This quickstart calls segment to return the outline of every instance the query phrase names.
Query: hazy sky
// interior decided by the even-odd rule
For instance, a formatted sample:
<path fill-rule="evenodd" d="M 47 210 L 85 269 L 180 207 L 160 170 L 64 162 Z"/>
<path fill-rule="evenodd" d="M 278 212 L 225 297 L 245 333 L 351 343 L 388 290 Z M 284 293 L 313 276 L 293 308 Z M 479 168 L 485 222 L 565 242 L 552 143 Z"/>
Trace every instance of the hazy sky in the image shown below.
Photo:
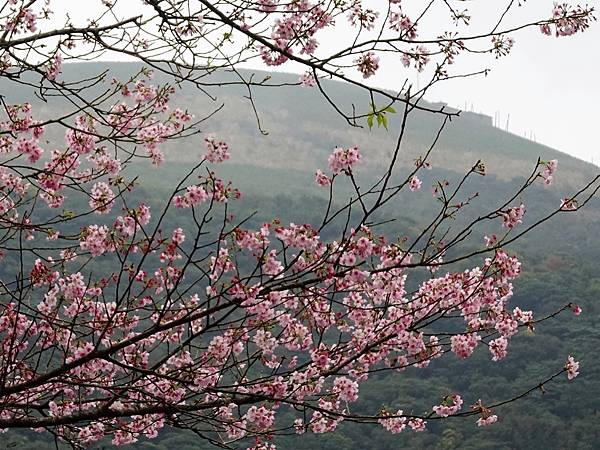
<path fill-rule="evenodd" d="M 563 38 L 542 35 L 537 28 L 523 31 L 514 35 L 516 42 L 511 54 L 496 61 L 490 54 L 474 58 L 470 54 L 458 59 L 454 69 L 468 71 L 488 67 L 492 69 L 487 77 L 452 80 L 434 87 L 426 98 L 433 101 L 443 101 L 455 107 L 471 109 L 492 116 L 499 113 L 502 129 L 506 126 L 507 118 L 510 113 L 509 131 L 528 138 L 533 134 L 538 141 L 585 160 L 600 163 L 600 147 L 597 142 L 600 129 L 598 110 L 600 106 L 600 81 L 598 76 L 600 68 L 600 23 L 596 22 L 585 33 Z M 472 24 L 479 24 L 479 28 L 471 26 L 469 33 L 491 29 L 499 17 L 499 12 L 510 0 L 478 0 L 459 2 L 452 2 L 456 7 L 467 7 L 473 17 Z M 553 2 L 549 0 L 520 1 L 524 4 L 505 19 L 506 26 L 536 19 L 549 18 Z M 379 73 L 373 79 L 374 84 L 392 89 L 397 87 L 408 73 L 397 62 L 383 59 Z M 73 18 L 89 17 L 91 5 L 99 2 L 74 2 L 70 0 L 55 0 L 53 4 L 59 18 L 68 11 Z M 420 37 L 434 37 L 448 27 L 447 12 L 439 10 L 439 18 L 435 14 L 430 19 L 428 29 L 419 29 Z M 350 36 L 337 30 L 324 36 L 323 47 L 347 44 Z M 364 0 L 364 4 L 381 3 L 388 0 Z M 402 6 L 410 10 L 410 2 L 404 1 Z M 289 71 L 294 68 L 284 64 L 283 69 Z M 127 7 L 139 2 L 124 3 Z M 423 5 L 421 1 L 413 2 L 416 5 Z"/>
<path fill-rule="evenodd" d="M 585 160 L 600 164 L 600 147 L 598 143 L 600 131 L 600 75 L 600 22 L 595 22 L 585 33 L 567 37 L 544 36 L 536 27 L 513 34 L 516 42 L 510 54 L 506 57 L 496 60 L 489 54 L 479 57 L 468 55 L 458 58 L 453 70 L 475 71 L 485 67 L 492 69 L 487 77 L 481 76 L 465 79 L 455 79 L 435 86 L 426 97 L 430 100 L 446 102 L 454 107 L 471 109 L 492 116 L 499 113 L 502 129 L 506 126 L 507 118 L 510 113 L 509 132 L 528 137 L 533 133 L 537 141 Z M 497 21 L 500 13 L 508 1 L 475 0 L 452 4 L 467 7 L 472 15 L 471 35 L 478 31 L 490 30 Z M 517 25 L 529 19 L 533 21 L 550 17 L 553 2 L 549 0 L 529 0 L 505 19 L 506 26 Z M 384 59 L 380 73 L 374 78 L 377 84 L 390 88 L 397 87 L 401 68 L 387 71 Z M 428 29 L 419 30 L 421 36 L 438 36 L 441 30 L 435 28 L 447 26 L 447 11 L 442 11 L 438 21 L 424 22 L 430 25 Z"/>
<path fill-rule="evenodd" d="M 505 127 L 507 115 L 510 114 L 509 130 L 520 135 L 534 133 L 538 141 L 585 160 L 600 163 L 600 115 L 597 110 L 600 105 L 600 23 L 595 22 L 585 33 L 569 37 L 558 38 L 543 35 L 535 28 L 515 35 L 516 43 L 510 55 L 497 61 L 490 61 L 492 70 L 488 76 L 462 80 L 453 80 L 430 95 L 431 99 L 445 101 L 456 106 L 473 105 L 474 109 L 492 116 L 499 110 L 501 117 L 501 125 Z M 532 12 L 544 13 L 551 2 L 535 0 L 525 4 Z"/>

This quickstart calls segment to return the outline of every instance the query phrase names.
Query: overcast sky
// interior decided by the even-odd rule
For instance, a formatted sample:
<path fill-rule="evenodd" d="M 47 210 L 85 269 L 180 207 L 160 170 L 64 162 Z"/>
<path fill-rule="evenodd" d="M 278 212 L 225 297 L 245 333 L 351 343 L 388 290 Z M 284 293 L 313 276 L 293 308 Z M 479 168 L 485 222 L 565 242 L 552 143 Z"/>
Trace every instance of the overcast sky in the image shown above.
<path fill-rule="evenodd" d="M 509 131 L 528 138 L 535 135 L 535 140 L 585 160 L 600 164 L 600 148 L 597 143 L 600 126 L 597 109 L 600 104 L 600 83 L 598 76 L 600 65 L 600 23 L 596 22 L 585 33 L 563 38 L 542 35 L 537 28 L 523 31 L 514 35 L 516 42 L 510 56 L 496 60 L 489 54 L 479 58 L 467 55 L 457 60 L 454 71 L 476 70 L 485 67 L 492 69 L 487 77 L 452 80 L 435 86 L 427 95 L 428 100 L 445 102 L 453 106 L 500 117 L 499 122 L 504 129 L 510 114 Z M 456 6 L 468 7 L 473 18 L 469 33 L 491 29 L 499 17 L 500 11 L 510 0 L 475 0 L 463 2 L 452 2 Z M 512 15 L 506 16 L 505 25 L 518 24 L 529 19 L 534 20 L 551 17 L 552 0 L 521 0 L 523 7 L 515 9 Z M 397 88 L 408 72 L 398 65 L 397 61 L 382 60 L 381 69 L 373 79 L 374 84 L 391 89 Z M 70 0 L 54 0 L 53 8 L 61 18 L 67 10 L 73 18 L 90 17 L 92 2 L 74 2 Z M 447 11 L 439 11 L 439 17 L 434 14 L 427 23 L 430 27 L 419 29 L 420 37 L 435 37 L 444 29 L 448 29 Z M 324 36 L 323 47 L 347 44 L 350 37 L 337 29 Z M 388 0 L 364 0 L 363 4 L 381 3 Z M 410 15 L 410 2 L 406 1 L 401 3 Z M 282 69 L 289 71 L 294 67 L 286 64 Z M 126 8 L 139 2 L 125 2 Z M 420 1 L 412 1 L 416 5 L 423 5 Z M 419 82 L 412 74 L 414 83 Z"/>
<path fill-rule="evenodd" d="M 444 101 L 462 108 L 466 102 L 469 108 L 472 103 L 474 109 L 492 116 L 499 111 L 501 118 L 500 123 L 505 126 L 508 113 L 510 116 L 509 131 L 522 135 L 533 132 L 538 141 L 585 160 L 600 163 L 600 115 L 598 111 L 600 104 L 600 23 L 596 22 L 585 33 L 569 37 L 558 38 L 542 35 L 536 28 L 515 35 L 516 43 L 510 55 L 497 61 L 490 61 L 492 70 L 488 76 L 465 80 L 453 80 L 444 86 L 440 86 L 430 95 L 431 99 Z M 527 3 L 527 7 L 533 13 L 544 14 L 551 2 L 535 0 Z"/>
<path fill-rule="evenodd" d="M 592 26 L 582 34 L 559 38 L 543 35 L 536 27 L 513 34 L 516 42 L 509 56 L 496 60 L 489 54 L 479 57 L 465 55 L 458 59 L 453 70 L 457 72 L 478 70 L 484 67 L 492 69 L 488 75 L 465 79 L 455 79 L 435 86 L 426 97 L 433 101 L 442 101 L 459 108 L 481 112 L 492 117 L 498 114 L 502 128 L 506 127 L 507 119 L 510 114 L 509 131 L 529 138 L 533 133 L 536 141 L 558 149 L 584 160 L 600 164 L 600 146 L 598 142 L 600 131 L 600 76 L 600 22 L 593 22 Z M 473 1 L 452 4 L 468 7 L 472 19 L 469 34 L 492 29 L 508 1 Z M 529 19 L 533 21 L 550 17 L 553 2 L 549 0 L 530 0 L 505 18 L 504 26 L 518 25 Z M 390 88 L 397 87 L 401 68 L 389 70 L 387 61 L 382 61 L 382 69 L 374 79 L 377 84 Z M 428 21 L 429 28 L 419 30 L 420 36 L 437 36 L 448 23 L 446 11 L 440 11 L 439 20 Z"/>

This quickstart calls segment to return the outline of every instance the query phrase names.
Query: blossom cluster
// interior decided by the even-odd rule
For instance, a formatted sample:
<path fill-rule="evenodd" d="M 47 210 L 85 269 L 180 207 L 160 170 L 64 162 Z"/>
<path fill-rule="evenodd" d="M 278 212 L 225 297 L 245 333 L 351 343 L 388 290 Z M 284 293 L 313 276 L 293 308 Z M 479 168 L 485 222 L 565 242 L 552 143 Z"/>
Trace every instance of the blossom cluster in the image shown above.
<path fill-rule="evenodd" d="M 525 206 L 522 204 L 517 207 L 513 207 L 509 208 L 506 212 L 502 213 L 503 223 L 503 227 L 510 229 L 512 229 L 518 224 L 522 223 L 522 219 L 525 213 Z"/>
<path fill-rule="evenodd" d="M 457 394 L 454 394 L 446 397 L 441 405 L 437 405 L 433 407 L 433 411 L 438 415 L 442 417 L 446 417 L 450 415 L 456 414 L 461 409 L 463 402 L 461 396 Z"/>
<path fill-rule="evenodd" d="M 329 170 L 335 175 L 340 173 L 344 173 L 348 175 L 352 174 L 352 169 L 361 159 L 361 155 L 358 147 L 351 147 L 346 149 L 338 147 L 336 147 L 328 159 Z M 316 182 L 321 186 L 329 184 L 325 175 L 319 170 L 316 176 Z"/>
<path fill-rule="evenodd" d="M 213 163 L 220 163 L 230 158 L 229 150 L 227 142 L 216 140 L 215 136 L 211 134 L 207 136 L 204 140 L 207 152 L 204 157 L 209 161 Z"/>
<path fill-rule="evenodd" d="M 542 178 L 544 179 L 544 184 L 548 185 L 552 184 L 553 180 L 554 173 L 555 173 L 558 167 L 558 162 L 555 158 L 543 164 L 543 170 L 541 173 Z"/>
<path fill-rule="evenodd" d="M 567 372 L 567 376 L 570 381 L 579 375 L 579 362 L 575 361 L 573 357 L 569 355 L 565 368 Z"/>
<path fill-rule="evenodd" d="M 552 28 L 553 26 L 555 36 L 569 36 L 587 29 L 593 19 L 592 13 L 592 9 L 578 5 L 572 6 L 566 3 L 555 2 L 552 11 L 552 18 L 547 22 L 540 25 L 540 29 L 543 34 L 552 35 Z"/>

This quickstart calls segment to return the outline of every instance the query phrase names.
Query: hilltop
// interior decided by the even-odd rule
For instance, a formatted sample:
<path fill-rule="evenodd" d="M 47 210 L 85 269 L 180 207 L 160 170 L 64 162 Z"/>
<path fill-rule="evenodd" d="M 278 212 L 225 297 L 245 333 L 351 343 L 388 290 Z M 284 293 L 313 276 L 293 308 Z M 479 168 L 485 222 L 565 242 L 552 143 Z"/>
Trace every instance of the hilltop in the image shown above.
<path fill-rule="evenodd" d="M 220 72 L 201 79 L 203 92 L 184 82 L 172 103 L 187 109 L 199 118 L 220 108 L 207 122 L 205 131 L 216 133 L 229 141 L 232 152 L 232 163 L 267 168 L 314 172 L 316 165 L 321 164 L 335 146 L 359 146 L 364 156 L 363 171 L 374 173 L 384 167 L 395 145 L 402 104 L 393 105 L 399 113 L 390 115 L 390 131 L 375 127 L 369 132 L 365 122 L 352 127 L 326 102 L 318 89 L 288 85 L 297 83 L 298 75 L 244 70 L 239 72 L 246 80 L 263 81 L 271 87 L 252 87 L 251 94 L 264 135 L 260 130 L 246 87 L 230 84 L 240 79 L 237 75 Z M 446 127 L 431 158 L 433 166 L 464 174 L 478 158 L 486 164 L 487 173 L 506 181 L 529 175 L 538 157 L 543 160 L 558 159 L 560 164 L 559 185 L 578 186 L 596 173 L 595 166 L 556 150 L 494 127 L 490 117 L 472 112 L 461 112 Z M 400 155 L 400 168 L 410 165 L 429 148 L 444 116 L 415 110 L 410 116 Z M 109 87 L 112 77 L 125 80 L 142 67 L 137 63 L 79 63 L 65 65 L 63 79 L 70 80 L 105 72 L 105 80 L 89 92 L 99 93 Z M 351 112 L 353 106 L 365 110 L 371 101 L 359 88 L 343 83 L 324 80 L 323 84 L 329 97 L 344 111 Z M 51 117 L 68 106 L 53 97 L 41 101 L 31 88 L 7 86 L 4 78 L 0 83 L 0 88 L 7 102 L 19 102 L 26 98 L 35 103 L 40 114 Z M 168 159 L 183 162 L 197 159 L 201 138 L 180 141 L 166 151 Z M 156 71 L 152 83 L 159 84 L 174 81 Z M 424 107 L 440 109 L 444 104 L 421 101 Z"/>

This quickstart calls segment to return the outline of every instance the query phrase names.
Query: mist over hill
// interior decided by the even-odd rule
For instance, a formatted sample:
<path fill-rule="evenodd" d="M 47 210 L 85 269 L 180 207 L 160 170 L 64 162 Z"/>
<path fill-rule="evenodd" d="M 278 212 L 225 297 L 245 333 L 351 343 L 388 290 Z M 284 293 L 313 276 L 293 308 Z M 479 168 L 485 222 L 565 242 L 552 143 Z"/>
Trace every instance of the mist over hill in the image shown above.
<path fill-rule="evenodd" d="M 428 433 L 391 435 L 376 426 L 343 424 L 335 434 L 286 437 L 279 441 L 282 449 L 389 450 L 404 448 L 435 449 L 596 449 L 600 438 L 597 401 L 600 397 L 600 334 L 598 330 L 600 277 L 596 269 L 600 252 L 600 203 L 595 200 L 577 214 L 561 214 L 509 248 L 523 260 L 524 273 L 515 284 L 515 294 L 509 305 L 532 309 L 538 318 L 570 302 L 581 304 L 584 312 L 578 319 L 567 313 L 540 325 L 533 335 L 521 333 L 511 341 L 508 358 L 492 363 L 486 348 L 479 348 L 473 358 L 465 361 L 450 356 L 433 362 L 429 369 L 376 374 L 362 388 L 363 397 L 356 410 L 372 413 L 383 405 L 421 413 L 450 392 L 467 391 L 475 397 L 466 400 L 470 406 L 480 397 L 488 404 L 520 393 L 560 369 L 569 353 L 581 361 L 581 375 L 571 384 L 564 379 L 531 393 L 527 398 L 498 410 L 499 423 L 479 430 L 471 419 L 430 422 Z M 198 115 L 220 108 L 203 126 L 204 132 L 213 132 L 230 144 L 232 159 L 218 168 L 220 177 L 232 180 L 246 195 L 230 208 L 240 218 L 255 213 L 248 225 L 257 225 L 274 217 L 302 223 L 317 221 L 326 193 L 314 184 L 314 170 L 327 167 L 327 157 L 335 146 L 359 146 L 365 159 L 356 168 L 360 183 L 371 182 L 387 163 L 396 140 L 401 105 L 394 106 L 399 113 L 390 117 L 389 132 L 383 128 L 351 127 L 327 104 L 317 90 L 298 86 L 256 87 L 251 90 L 258 121 L 244 86 L 231 86 L 234 74 L 220 73 L 203 80 L 212 99 L 186 83 L 171 103 Z M 520 198 L 527 206 L 524 227 L 559 205 L 562 197 L 569 196 L 599 171 L 596 167 L 546 146 L 537 144 L 494 127 L 489 117 L 464 111 L 448 124 L 432 156 L 433 170 L 420 172 L 425 187 L 419 192 L 400 195 L 383 213 L 382 219 L 394 219 L 383 231 L 400 235 L 414 235 L 437 209 L 429 188 L 434 181 L 444 179 L 455 184 L 479 158 L 485 162 L 487 175 L 472 178 L 465 186 L 465 194 L 479 192 L 478 200 L 464 210 L 466 217 L 473 217 L 510 195 L 533 169 L 538 158 L 560 160 L 555 184 L 549 188 L 538 184 Z M 165 165 L 156 169 L 145 163 L 136 163 L 129 170 L 140 176 L 140 190 L 135 195 L 153 204 L 164 199 L 192 161 L 197 161 L 203 152 L 202 135 L 169 143 Z M 407 174 L 416 159 L 428 150 L 442 121 L 442 116 L 419 111 L 411 113 L 397 171 L 398 180 Z M 8 86 L 3 79 L 0 89 L 7 103 L 30 101 L 42 117 L 53 117 L 68 109 L 63 100 L 36 98 L 33 88 Z M 107 71 L 106 84 L 113 77 L 125 79 L 140 66 L 126 63 L 89 63 L 65 66 L 64 77 L 68 80 Z M 169 431 L 154 440 L 123 448 L 151 450 L 213 448 L 186 432 Z M 370 99 L 357 89 L 341 83 L 325 82 L 329 97 L 348 112 L 353 104 L 366 109 Z M 11 432 L 0 436 L 0 445 L 40 449 L 53 445 L 36 434 Z M 296 75 L 244 72 L 247 79 L 254 73 L 255 81 L 270 77 L 269 84 L 297 83 Z M 47 148 L 62 146 L 62 136 L 49 129 Z M 485 231 L 499 228 L 498 222 L 486 224 L 472 240 L 480 243 Z M 336 201 L 345 202 L 351 191 L 341 186 Z M 156 72 L 154 83 L 172 81 Z M 194 223 L 176 223 L 184 228 Z M 93 88 L 101 93 L 103 85 Z"/>

